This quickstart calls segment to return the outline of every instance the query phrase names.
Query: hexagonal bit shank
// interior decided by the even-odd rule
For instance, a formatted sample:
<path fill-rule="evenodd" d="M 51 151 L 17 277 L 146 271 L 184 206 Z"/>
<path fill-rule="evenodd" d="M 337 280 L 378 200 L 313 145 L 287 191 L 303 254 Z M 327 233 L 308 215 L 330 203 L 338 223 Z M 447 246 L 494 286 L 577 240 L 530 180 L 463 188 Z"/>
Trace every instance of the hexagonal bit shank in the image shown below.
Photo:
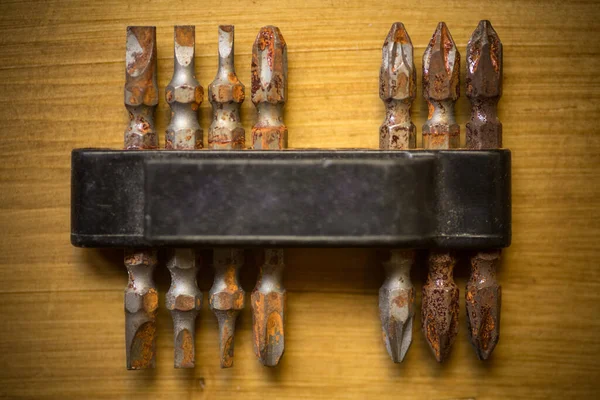
<path fill-rule="evenodd" d="M 287 147 L 287 128 L 283 122 L 283 106 L 287 99 L 287 47 L 279 28 L 271 26 L 262 27 L 254 43 L 251 68 L 252 100 L 258 110 L 258 120 L 252 130 L 252 149 L 282 149 Z M 264 253 L 265 263 L 261 266 L 257 283 L 251 295 L 251 302 L 253 317 L 254 350 L 261 363 L 266 366 L 276 366 L 284 353 L 284 329 L 286 292 L 282 284 L 282 277 L 284 266 L 284 251 L 280 249 L 267 249 Z"/>
<path fill-rule="evenodd" d="M 244 307 L 244 299 L 245 293 L 239 282 L 239 271 L 243 264 L 244 260 L 244 251 L 241 249 L 235 249 L 219 248 L 214 250 L 213 257 L 213 264 L 215 272 L 214 282 L 209 294 L 210 308 L 215 314 L 217 318 L 219 329 L 220 357 L 220 362 L 221 368 L 228 368 L 233 366 L 234 346 L 234 337 L 236 321 L 240 312 Z"/>
<path fill-rule="evenodd" d="M 236 75 L 234 65 L 234 25 L 220 25 L 218 32 L 218 44 L 219 64 L 217 74 L 214 80 L 209 86 L 209 97 L 213 111 L 213 118 L 209 130 L 208 139 L 209 149 L 243 149 L 245 145 L 245 131 L 241 122 L 240 113 L 240 107 L 245 98 L 245 88 Z"/>
<path fill-rule="evenodd" d="M 156 338 L 156 313 L 158 306 L 158 294 L 152 278 L 152 274 L 157 263 L 157 255 L 155 250 L 143 250 L 125 249 L 124 262 L 128 272 L 128 283 L 125 293 L 125 307 L 126 347 L 127 369 L 133 370 L 151 368 L 155 368 Z"/>
<path fill-rule="evenodd" d="M 124 101 L 129 117 L 129 123 L 124 135 L 124 148 L 132 150 L 154 149 L 158 147 L 158 139 L 154 126 L 154 112 L 158 103 L 156 37 L 156 27 L 128 27 L 126 42 L 126 81 L 124 89 Z M 151 275 L 157 263 L 156 251 L 151 249 L 125 249 L 124 262 L 128 272 L 129 279 L 125 294 L 126 363 L 128 369 L 136 369 L 155 368 L 156 329 L 156 312 L 158 305 L 158 295 Z"/>
<path fill-rule="evenodd" d="M 438 362 L 444 361 L 447 357 L 458 333 L 459 297 L 459 290 L 453 279 L 453 270 L 457 260 L 452 254 L 445 252 L 431 251 L 428 260 L 429 270 L 428 277 L 422 292 L 422 326 L 425 337 Z"/>
<path fill-rule="evenodd" d="M 203 100 L 203 89 L 195 77 L 195 26 L 174 26 L 174 71 L 173 76 L 165 91 L 166 100 L 171 108 L 171 119 L 166 131 L 165 149 L 189 150 L 202 148 L 203 131 L 198 121 L 198 109 Z"/>
<path fill-rule="evenodd" d="M 388 261 L 384 263 L 386 279 L 379 291 L 379 305 L 384 341 L 389 355 L 396 364 L 404 359 L 412 341 L 412 332 L 415 310 L 414 302 L 415 298 L 415 290 L 410 278 L 410 272 L 415 259 L 415 252 L 411 250 L 392 250 Z"/>
<path fill-rule="evenodd" d="M 427 149 L 448 149 L 460 147 L 459 128 L 454 116 L 454 104 L 459 96 L 459 83 L 460 55 L 445 23 L 440 22 L 423 56 L 423 91 L 429 107 L 429 117 L 423 128 L 423 146 Z M 423 287 L 422 312 L 422 330 L 438 362 L 444 361 L 449 354 L 458 331 L 458 299 L 459 291 L 453 279 L 453 269 L 456 262 L 455 254 L 447 251 L 431 251 L 428 257 L 429 272 L 427 282 Z"/>
<path fill-rule="evenodd" d="M 174 368 L 195 368 L 195 324 L 198 313 L 202 306 L 202 294 L 198 287 L 196 278 L 197 270 L 194 249 L 172 249 L 167 265 L 171 275 L 171 285 L 166 295 L 166 308 L 171 311 L 174 327 Z"/>
<path fill-rule="evenodd" d="M 466 146 L 470 149 L 486 149 L 502 147 L 502 125 L 497 116 L 497 104 L 502 93 L 502 43 L 489 21 L 481 20 L 467 44 L 467 96 L 471 102 L 472 108 L 470 121 L 466 124 Z M 496 280 L 496 271 L 500 261 L 501 250 L 486 250 L 478 253 L 470 258 L 472 268 L 470 278 L 466 288 L 466 301 L 468 332 L 479 359 L 486 360 L 492 353 L 499 339 L 501 307 L 501 287 Z"/>
<path fill-rule="evenodd" d="M 440 21 L 423 56 L 423 94 L 428 104 L 429 112 L 427 121 L 423 126 L 423 147 L 427 149 L 443 149 L 456 148 L 460 146 L 460 128 L 455 119 L 454 112 L 454 105 L 459 96 L 460 78 L 460 55 L 445 23 Z"/>
<path fill-rule="evenodd" d="M 416 128 L 411 119 L 410 108 L 416 94 L 416 72 L 413 60 L 413 48 L 411 40 L 402 23 L 397 22 L 393 24 L 383 45 L 382 54 L 382 63 L 380 71 L 380 96 L 386 107 L 386 117 L 380 128 L 380 149 L 387 150 L 391 149 L 398 150 L 412 149 L 416 147 Z M 404 359 L 412 341 L 412 329 L 414 317 L 414 303 L 415 293 L 410 277 L 411 266 L 414 262 L 415 254 L 413 250 L 392 250 L 388 261 L 384 263 L 386 279 L 379 291 L 379 306 L 384 342 L 389 355 L 396 364 Z"/>
<path fill-rule="evenodd" d="M 466 125 L 466 147 L 470 149 L 493 149 L 502 147 L 502 125 L 497 116 L 497 105 L 502 93 L 502 44 L 496 32 L 489 21 L 484 20 L 479 22 L 468 43 L 467 50 L 466 94 L 471 102 L 471 116 Z"/>
<path fill-rule="evenodd" d="M 284 251 L 280 249 L 268 249 L 264 251 L 265 259 L 264 264 L 261 266 L 257 283 L 251 295 L 251 300 L 253 315 L 254 350 L 261 363 L 266 366 L 276 366 L 284 352 L 284 331 L 286 296 L 286 291 L 282 284 L 282 276 L 284 268 Z"/>
<path fill-rule="evenodd" d="M 416 148 L 416 128 L 411 119 L 410 109 L 416 95 L 416 71 L 413 59 L 413 48 L 411 40 L 402 23 L 396 22 L 392 26 L 383 45 L 382 54 L 382 62 L 380 72 L 380 97 L 384 102 L 386 110 L 386 116 L 380 128 L 380 149 L 389 150 L 403 150 Z"/>
<path fill-rule="evenodd" d="M 283 122 L 283 107 L 287 99 L 287 50 L 286 43 L 279 29 L 273 26 L 262 27 L 253 45 L 251 70 L 252 100 L 257 109 L 258 115 L 257 122 L 252 129 L 253 149 L 279 149 L 286 148 L 288 132 Z"/>
<path fill-rule="evenodd" d="M 165 97 L 171 108 L 171 120 L 166 131 L 165 149 L 190 150 L 202 148 L 202 130 L 199 125 L 197 112 L 203 98 L 203 89 L 196 79 L 194 71 L 195 41 L 195 26 L 174 26 L 174 71 L 172 79 L 166 89 Z M 196 319 L 202 304 L 202 294 L 197 285 L 196 277 L 198 270 L 196 266 L 196 254 L 192 248 L 171 249 L 167 263 L 171 276 L 171 286 L 166 295 L 166 307 L 171 311 L 174 327 L 174 368 L 195 368 L 195 349 Z"/>

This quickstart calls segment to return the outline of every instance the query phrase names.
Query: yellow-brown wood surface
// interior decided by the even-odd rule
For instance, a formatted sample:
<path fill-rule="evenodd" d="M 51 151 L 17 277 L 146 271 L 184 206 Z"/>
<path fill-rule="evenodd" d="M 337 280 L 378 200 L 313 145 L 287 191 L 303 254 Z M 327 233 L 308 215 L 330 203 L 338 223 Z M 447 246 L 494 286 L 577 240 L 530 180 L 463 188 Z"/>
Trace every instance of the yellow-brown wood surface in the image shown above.
<path fill-rule="evenodd" d="M 0 8 L 0 398 L 124 398 L 163 399 L 270 398 L 422 398 L 427 399 L 594 398 L 600 390 L 600 112 L 600 3 L 592 1 L 395 1 L 281 0 L 270 3 L 229 1 L 1 1 Z M 469 268 L 462 263 L 455 276 L 461 291 L 460 332 L 448 363 L 437 365 L 421 333 L 418 312 L 410 352 L 402 365 L 392 364 L 383 345 L 376 301 L 383 274 L 373 249 L 289 249 L 284 284 L 289 289 L 285 355 L 279 369 L 263 368 L 253 355 L 249 303 L 237 325 L 234 368 L 219 369 L 216 320 L 207 307 L 206 296 L 213 274 L 205 264 L 198 278 L 206 300 L 198 325 L 196 370 L 173 370 L 172 319 L 163 305 L 159 312 L 157 367 L 154 371 L 127 371 L 125 367 L 123 293 L 127 278 L 120 251 L 83 250 L 70 246 L 70 150 L 79 147 L 121 147 L 126 120 L 123 99 L 126 25 L 157 25 L 160 98 L 156 121 L 162 144 L 169 113 L 163 91 L 172 74 L 173 24 L 196 24 L 197 77 L 205 88 L 215 76 L 217 64 L 217 24 L 230 23 L 236 26 L 236 69 L 249 92 L 251 44 L 261 25 L 279 25 L 289 48 L 289 100 L 285 107 L 290 147 L 377 147 L 384 107 L 377 94 L 382 43 L 393 21 L 403 21 L 414 43 L 419 88 L 412 115 L 420 133 L 427 109 L 421 94 L 421 57 L 438 21 L 446 21 L 462 56 L 462 82 L 467 41 L 480 19 L 490 19 L 504 44 L 504 94 L 499 105 L 505 146 L 513 151 L 513 244 L 504 253 L 499 279 L 503 287 L 501 339 L 490 361 L 479 362 L 468 341 L 463 296 Z M 163 264 L 155 274 L 162 305 L 169 285 L 169 275 Z M 251 291 L 258 267 L 252 260 L 241 274 L 246 292 Z M 457 103 L 457 116 L 462 132 L 469 115 L 469 102 L 463 95 Z M 247 133 L 256 116 L 249 98 L 241 107 Z M 418 307 L 425 271 L 413 270 Z M 210 103 L 202 103 L 200 117 L 206 135 L 210 118 Z"/>

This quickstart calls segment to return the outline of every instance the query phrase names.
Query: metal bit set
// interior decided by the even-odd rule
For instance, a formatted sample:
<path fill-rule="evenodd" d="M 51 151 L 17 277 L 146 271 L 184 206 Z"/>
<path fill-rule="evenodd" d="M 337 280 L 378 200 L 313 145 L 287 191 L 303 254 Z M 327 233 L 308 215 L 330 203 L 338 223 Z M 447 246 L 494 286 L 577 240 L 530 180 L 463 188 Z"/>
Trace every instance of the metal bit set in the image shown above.
<path fill-rule="evenodd" d="M 264 250 L 257 282 L 249 298 L 253 319 L 253 349 L 264 366 L 277 366 L 284 354 L 286 293 L 282 280 L 286 246 L 361 246 L 390 248 L 388 260 L 384 262 L 386 279 L 379 292 L 379 306 L 385 346 L 394 363 L 402 361 L 411 345 L 416 292 L 409 276 L 420 248 L 427 251 L 428 278 L 422 289 L 421 319 L 423 332 L 438 362 L 447 358 L 458 331 L 459 290 L 452 277 L 459 254 L 469 255 L 472 271 L 465 291 L 469 335 L 479 359 L 488 359 L 499 339 L 501 289 L 495 277 L 501 249 L 511 243 L 510 151 L 501 148 L 502 130 L 496 111 L 502 84 L 502 45 L 489 21 L 480 21 L 467 46 L 467 93 L 472 105 L 471 119 L 466 125 L 466 149 L 460 149 L 460 128 L 454 117 L 454 105 L 459 96 L 460 54 L 445 24 L 440 22 L 423 55 L 423 93 L 430 112 L 422 130 L 422 148 L 417 150 L 417 130 L 409 112 L 416 95 L 416 74 L 411 40 L 402 23 L 394 23 L 384 42 L 379 91 L 387 112 L 380 128 L 380 150 L 286 150 L 289 132 L 283 121 L 283 108 L 287 98 L 287 46 L 278 27 L 261 27 L 252 48 L 251 98 L 257 110 L 257 120 L 251 131 L 252 142 L 248 150 L 239 111 L 246 92 L 234 69 L 234 26 L 218 27 L 218 71 L 208 90 L 213 116 L 208 132 L 208 151 L 202 151 L 204 135 L 197 116 L 205 92 L 194 75 L 195 27 L 177 25 L 174 30 L 174 72 L 165 92 L 172 113 L 165 137 L 165 151 L 160 151 L 153 118 L 158 101 L 156 31 L 154 27 L 127 28 L 125 104 L 130 120 L 124 136 L 124 150 L 75 149 L 72 154 L 72 244 L 82 247 L 123 247 L 129 278 L 125 299 L 127 369 L 142 369 L 155 367 L 158 294 L 152 278 L 159 248 L 166 248 L 171 281 L 165 304 L 172 316 L 174 328 L 174 364 L 177 369 L 195 367 L 195 324 L 204 299 L 197 285 L 196 247 L 213 247 L 214 281 L 207 298 L 218 323 L 221 368 L 233 366 L 235 321 L 245 305 L 245 293 L 238 280 L 244 261 L 244 248 L 262 246 Z"/>
<path fill-rule="evenodd" d="M 472 109 L 470 121 L 466 125 L 466 145 L 468 149 L 490 149 L 502 147 L 502 126 L 497 117 L 496 106 L 501 95 L 502 77 L 502 45 L 490 21 L 480 21 L 467 46 L 467 95 L 471 101 Z M 460 128 L 455 119 L 454 105 L 460 94 L 460 55 L 446 24 L 441 22 L 437 27 L 423 55 L 423 93 L 429 109 L 428 118 L 422 129 L 423 149 L 443 150 L 460 148 Z M 386 106 L 386 117 L 380 128 L 380 148 L 387 150 L 416 149 L 416 129 L 410 118 L 410 108 L 416 94 L 416 74 L 413 58 L 413 45 L 403 23 L 394 23 L 384 43 L 380 79 L 380 96 Z M 447 358 L 458 331 L 459 290 L 453 279 L 453 270 L 458 258 L 453 250 L 430 250 L 427 258 L 428 278 L 423 287 L 421 312 L 422 330 L 437 361 L 442 362 Z M 390 251 L 389 261 L 384 263 L 387 278 L 380 290 L 379 303 L 385 345 L 392 360 L 397 363 L 403 360 L 412 340 L 412 328 L 415 311 L 415 290 L 410 279 L 410 270 L 415 261 L 415 251 L 403 249 Z M 467 318 L 470 338 L 478 357 L 483 361 L 488 358 L 497 344 L 499 336 L 501 289 L 495 278 L 501 251 L 492 249 L 470 256 L 472 271 L 466 290 Z"/>
<path fill-rule="evenodd" d="M 261 29 L 253 46 L 252 67 L 252 100 L 258 110 L 258 120 L 252 131 L 253 149 L 281 149 L 287 147 L 287 129 L 283 122 L 283 106 L 286 100 L 287 60 L 286 44 L 278 27 L 268 26 Z M 130 121 L 125 133 L 125 150 L 146 150 L 158 148 L 158 137 L 154 127 L 154 112 L 158 103 L 156 31 L 155 27 L 127 27 L 125 103 Z M 203 133 L 198 120 L 198 109 L 203 100 L 204 90 L 195 77 L 195 26 L 175 26 L 174 31 L 174 71 L 172 79 L 166 89 L 166 100 L 171 108 L 171 120 L 166 131 L 165 150 L 201 150 Z M 157 293 L 151 277 L 157 263 L 156 250 L 141 249 L 135 250 L 128 249 L 124 258 L 130 277 L 125 297 L 127 362 L 128 369 L 152 368 L 155 364 L 155 345 Z M 245 88 L 236 75 L 234 65 L 234 26 L 227 25 L 218 27 L 218 50 L 219 62 L 217 74 L 208 91 L 213 110 L 213 116 L 208 135 L 209 149 L 229 150 L 245 148 L 245 131 L 241 123 L 240 106 L 245 98 Z M 282 249 L 265 249 L 265 264 L 261 267 L 256 287 L 251 294 L 253 318 L 254 347 L 259 360 L 266 366 L 276 366 L 284 352 L 284 327 L 285 290 L 280 279 L 284 266 L 284 255 Z M 176 248 L 170 250 L 167 266 L 171 274 L 171 286 L 166 295 L 166 308 L 172 313 L 174 327 L 175 368 L 193 368 L 195 364 L 195 321 L 202 304 L 202 295 L 196 283 L 197 270 L 195 250 L 190 248 Z M 238 283 L 239 270 L 244 262 L 243 249 L 219 248 L 214 250 L 213 262 L 215 273 L 214 283 L 209 294 L 209 304 L 218 321 L 219 331 L 221 367 L 227 368 L 233 365 L 235 323 L 239 313 L 244 307 L 245 292 Z"/>

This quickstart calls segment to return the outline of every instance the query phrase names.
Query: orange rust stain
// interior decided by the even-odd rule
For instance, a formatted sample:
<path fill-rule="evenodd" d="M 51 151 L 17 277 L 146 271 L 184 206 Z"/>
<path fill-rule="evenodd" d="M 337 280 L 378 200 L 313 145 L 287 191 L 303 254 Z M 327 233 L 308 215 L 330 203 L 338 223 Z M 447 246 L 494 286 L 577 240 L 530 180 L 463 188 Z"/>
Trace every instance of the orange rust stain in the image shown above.
<path fill-rule="evenodd" d="M 283 340 L 283 322 L 281 314 L 277 312 L 273 312 L 268 316 L 267 327 L 267 332 L 268 340 L 277 343 Z"/>
<path fill-rule="evenodd" d="M 186 329 L 181 331 L 180 336 L 178 341 L 179 347 L 182 351 L 183 355 L 181 362 L 181 367 L 193 367 L 195 363 L 194 356 L 194 343 L 193 338 L 190 332 Z"/>
<path fill-rule="evenodd" d="M 228 336 L 223 345 L 221 357 L 221 368 L 229 368 L 233 366 L 234 346 L 234 340 L 233 336 Z"/>
<path fill-rule="evenodd" d="M 195 30 L 194 26 L 177 26 L 175 29 L 175 40 L 178 45 L 186 47 L 193 47 L 195 43 Z"/>
<path fill-rule="evenodd" d="M 175 300 L 175 308 L 176 310 L 185 311 L 193 310 L 195 306 L 195 298 L 194 296 L 184 295 L 178 295 Z"/>
<path fill-rule="evenodd" d="M 145 323 L 139 328 L 134 337 L 132 342 L 130 351 L 131 365 L 131 369 L 143 369 L 151 367 L 154 359 L 155 353 L 156 326 L 153 320 Z"/>
<path fill-rule="evenodd" d="M 154 288 L 150 288 L 147 293 L 146 292 L 143 296 L 143 309 L 148 313 L 153 313 L 157 310 L 158 306 L 158 296 L 157 292 Z"/>

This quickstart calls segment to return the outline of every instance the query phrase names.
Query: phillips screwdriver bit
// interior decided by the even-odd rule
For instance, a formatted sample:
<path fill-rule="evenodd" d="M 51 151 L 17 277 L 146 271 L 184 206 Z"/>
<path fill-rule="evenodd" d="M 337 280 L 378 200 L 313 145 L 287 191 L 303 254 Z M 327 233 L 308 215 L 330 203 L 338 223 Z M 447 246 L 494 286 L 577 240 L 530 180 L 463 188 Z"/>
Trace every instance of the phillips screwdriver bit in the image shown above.
<path fill-rule="evenodd" d="M 126 43 L 126 81 L 124 91 L 124 101 L 129 117 L 129 123 L 124 135 L 124 148 L 130 150 L 154 149 L 158 147 L 158 139 L 154 125 L 154 113 L 158 103 L 156 39 L 156 27 L 128 27 Z M 153 271 L 157 263 L 157 252 L 152 249 L 125 249 L 124 262 L 128 272 L 128 283 L 124 298 L 126 336 L 126 363 L 128 369 L 143 369 L 155 367 L 156 338 L 156 314 L 158 306 L 158 294 L 152 278 Z"/>
<path fill-rule="evenodd" d="M 243 149 L 245 145 L 245 131 L 241 122 L 240 113 L 240 107 L 245 98 L 245 88 L 236 75 L 234 64 L 234 25 L 221 25 L 218 29 L 218 49 L 219 61 L 217 75 L 209 87 L 209 99 L 212 105 L 213 117 L 208 136 L 208 144 L 210 149 Z"/>
<path fill-rule="evenodd" d="M 478 25 L 467 45 L 466 93 L 472 104 L 470 121 L 466 125 L 466 146 L 470 149 L 490 149 L 502 147 L 502 125 L 497 116 L 497 104 L 502 93 L 502 44 L 496 32 L 489 21 L 482 20 Z M 466 289 L 466 304 L 468 329 L 471 341 L 480 360 L 488 359 L 499 340 L 501 301 L 501 288 L 496 279 L 496 272 L 500 259 L 500 250 L 487 250 L 478 253 L 470 258 L 472 270 Z"/>
<path fill-rule="evenodd" d="M 245 88 L 236 75 L 234 65 L 234 25 L 223 25 L 218 27 L 218 44 L 219 64 L 216 77 L 209 87 L 209 98 L 213 108 L 213 120 L 209 129 L 208 143 L 209 149 L 243 149 L 245 145 L 245 132 L 240 119 L 240 106 L 245 98 Z M 213 250 L 213 265 L 215 272 L 214 282 L 209 294 L 210 307 L 217 319 L 219 329 L 220 361 L 221 368 L 233 367 L 235 323 L 240 312 L 244 307 L 245 292 L 239 283 L 239 272 L 244 262 L 244 253 L 242 249 L 222 248 Z"/>
<path fill-rule="evenodd" d="M 416 128 L 411 119 L 410 109 L 416 95 L 416 71 L 413 59 L 414 54 L 411 40 L 402 23 L 396 22 L 391 28 L 382 47 L 382 62 L 380 72 L 380 97 L 385 104 L 386 116 L 380 128 L 380 150 L 399 150 L 414 149 L 416 145 Z M 404 359 L 412 341 L 412 331 L 415 309 L 414 303 L 415 291 L 410 278 L 410 271 L 415 259 L 415 252 L 411 250 L 392 250 L 388 261 L 384 262 L 386 278 L 379 292 L 379 306 L 384 342 L 389 355 L 396 364 Z"/>
<path fill-rule="evenodd" d="M 195 44 L 195 26 L 174 26 L 174 71 L 172 79 L 166 89 L 165 96 L 167 101 L 171 108 L 171 119 L 166 131 L 166 138 L 165 149 L 190 150 L 202 148 L 202 132 L 198 120 L 198 109 L 203 99 L 203 89 L 196 79 L 194 70 Z M 166 308 L 171 311 L 174 327 L 174 368 L 195 368 L 195 330 L 196 319 L 202 304 L 202 294 L 197 285 L 196 277 L 197 271 L 195 250 L 187 248 L 170 249 L 167 265 L 171 275 L 171 285 L 166 295 Z"/>
<path fill-rule="evenodd" d="M 262 27 L 253 45 L 251 72 L 251 83 L 252 101 L 258 110 L 258 120 L 252 130 L 252 148 L 269 150 L 286 148 L 288 131 L 283 122 L 283 107 L 287 99 L 287 51 L 286 44 L 279 28 L 272 26 Z M 266 366 L 277 366 L 284 352 L 284 328 L 286 291 L 283 287 L 282 280 L 284 265 L 284 251 L 280 249 L 265 249 L 264 254 L 264 263 L 260 268 L 257 283 L 251 295 L 251 303 L 253 314 L 253 326 L 254 350 L 261 363 Z"/>
<path fill-rule="evenodd" d="M 460 147 L 459 139 L 460 129 L 455 120 L 454 105 L 459 96 L 459 85 L 460 55 L 445 23 L 440 21 L 423 56 L 423 92 L 429 108 L 428 118 L 423 127 L 423 148 L 428 149 L 448 149 Z M 428 277 L 422 291 L 422 330 L 438 362 L 444 361 L 448 355 L 458 332 L 459 290 L 453 279 L 453 270 L 456 263 L 456 258 L 453 252 L 433 250 L 428 254 Z"/>

